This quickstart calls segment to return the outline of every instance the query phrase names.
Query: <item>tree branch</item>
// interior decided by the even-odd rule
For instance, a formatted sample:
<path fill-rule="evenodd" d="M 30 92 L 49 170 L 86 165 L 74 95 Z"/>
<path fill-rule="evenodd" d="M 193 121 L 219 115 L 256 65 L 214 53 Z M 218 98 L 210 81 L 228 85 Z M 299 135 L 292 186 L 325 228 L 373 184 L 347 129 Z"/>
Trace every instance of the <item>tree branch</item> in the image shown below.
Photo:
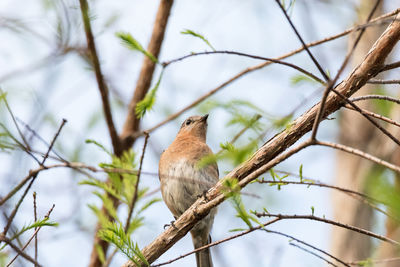
<path fill-rule="evenodd" d="M 100 64 L 96 49 L 94 38 L 92 32 L 90 21 L 88 4 L 86 0 L 80 0 L 80 6 L 87 42 L 89 53 L 89 57 L 93 65 L 99 90 L 100 91 L 103 108 L 103 110 L 108 128 L 112 143 L 114 152 L 118 156 L 120 156 L 122 152 L 120 141 L 113 121 L 109 99 L 109 95 L 107 86 L 102 73 Z"/>
<path fill-rule="evenodd" d="M 216 93 L 230 84 L 236 80 L 253 71 L 261 69 L 272 64 L 274 62 L 263 62 L 263 63 L 247 68 L 243 70 L 234 76 L 217 87 L 211 90 L 207 93 L 196 100 L 179 111 L 171 115 L 164 120 L 152 127 L 146 130 L 146 132 L 150 133 L 154 131 L 169 122 L 175 119 L 182 114 Z M 368 23 L 352 27 L 338 34 L 316 41 L 308 43 L 306 47 L 313 47 L 339 38 L 347 35 L 354 31 L 361 30 L 372 25 L 381 21 L 389 18 L 400 13 L 400 9 L 396 9 L 396 10 L 383 15 L 372 20 Z M 281 60 L 290 57 L 303 51 L 305 49 L 302 47 L 274 59 Z M 132 138 L 136 138 L 144 134 L 137 131 L 132 133 Z"/>
<path fill-rule="evenodd" d="M 304 135 L 311 130 L 321 103 L 319 103 L 306 112 L 292 123 L 287 129 L 276 135 L 266 143 L 250 158 L 245 162 L 237 167 L 207 192 L 205 197 L 199 199 L 175 221 L 174 227 L 170 227 L 142 250 L 143 254 L 150 263 L 156 259 L 187 233 L 196 223 L 207 215 L 211 209 L 224 201 L 225 197 L 221 192 L 224 187 L 224 180 L 231 178 L 235 178 L 239 180 L 239 185 L 243 187 L 256 178 L 262 173 L 293 154 L 312 144 L 311 142 L 306 142 L 302 144 L 295 149 L 283 154 L 283 152 L 297 141 Z M 345 96 L 349 97 L 362 87 L 371 78 L 378 74 L 383 65 L 386 58 L 400 38 L 400 22 L 396 19 L 386 30 L 376 42 L 360 65 L 353 70 L 344 81 L 337 86 L 336 90 Z M 329 94 L 325 102 L 325 106 L 323 118 L 339 109 L 345 103 L 333 94 Z M 128 261 L 124 266 L 135 266 L 132 262 Z"/>
<path fill-rule="evenodd" d="M 149 90 L 156 64 L 146 56 L 144 59 L 140 75 L 132 98 L 128 108 L 128 112 L 122 132 L 120 136 L 121 146 L 120 153 L 116 153 L 117 157 L 121 155 L 123 151 L 129 150 L 132 146 L 135 140 L 132 133 L 138 131 L 139 127 L 139 120 L 136 116 L 136 112 L 135 111 L 137 103 L 141 101 Z M 172 8 L 173 0 L 161 0 L 159 6 L 150 42 L 147 51 L 148 51 L 157 58 L 160 52 L 171 8 Z M 105 241 L 100 239 L 97 235 L 98 230 L 102 227 L 98 221 L 95 232 L 96 233 L 89 265 L 91 267 L 98 267 L 102 266 L 99 256 L 97 252 L 96 247 L 100 246 L 106 256 L 106 254 L 109 244 Z M 118 202 L 114 200 L 114 206 L 118 208 Z M 102 210 L 106 211 L 106 210 L 103 204 Z"/>
<path fill-rule="evenodd" d="M 157 64 L 147 57 L 144 57 L 142 68 L 136 86 L 133 97 L 129 104 L 127 117 L 121 134 L 121 138 L 124 148 L 130 148 L 133 144 L 135 140 L 133 133 L 137 132 L 139 128 L 139 120 L 136 115 L 135 111 L 137 103 L 141 101 L 149 90 L 156 65 Z M 173 3 L 173 0 L 161 0 L 160 3 L 151 39 L 147 50 L 153 55 L 158 58 L 166 29 L 168 20 Z"/>

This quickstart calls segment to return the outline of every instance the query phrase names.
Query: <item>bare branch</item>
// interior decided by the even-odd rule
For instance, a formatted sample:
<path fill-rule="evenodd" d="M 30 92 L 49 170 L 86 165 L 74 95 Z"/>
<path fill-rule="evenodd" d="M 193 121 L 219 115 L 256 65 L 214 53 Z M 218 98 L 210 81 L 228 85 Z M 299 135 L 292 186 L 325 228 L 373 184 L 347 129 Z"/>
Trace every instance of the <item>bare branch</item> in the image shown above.
<path fill-rule="evenodd" d="M 388 64 L 382 67 L 384 68 L 381 69 L 382 73 L 383 71 L 387 71 L 392 69 L 399 68 L 400 66 L 400 61 L 395 62 L 390 64 Z"/>
<path fill-rule="evenodd" d="M 347 54 L 339 70 L 335 76 L 333 80 L 330 80 L 324 91 L 321 101 L 320 109 L 319 110 L 317 115 L 317 119 L 314 122 L 311 138 L 313 140 L 317 139 L 316 138 L 317 133 L 320 121 L 321 121 L 324 111 L 325 106 L 325 102 L 327 98 L 329 93 L 333 88 L 339 77 L 343 71 L 355 50 L 362 36 L 365 31 L 364 27 L 359 33 L 352 47 Z M 367 19 L 367 24 L 371 19 L 380 2 L 380 0 L 377 0 L 374 6 L 370 12 Z"/>
<path fill-rule="evenodd" d="M 367 115 L 371 117 L 373 117 L 391 124 L 396 126 L 399 127 L 400 127 L 400 123 L 396 122 L 396 121 L 379 114 L 374 113 L 365 109 L 361 109 L 360 107 L 360 111 L 358 111 L 359 113 Z M 347 106 L 346 104 L 345 108 L 355 111 L 357 111 L 357 110 L 350 106 Z"/>
<path fill-rule="evenodd" d="M 41 265 L 37 262 L 31 257 L 20 249 L 14 244 L 6 237 L 2 234 L 0 234 L 0 241 L 2 241 L 6 243 L 8 245 L 19 255 L 20 255 L 27 260 L 32 263 L 39 267 L 43 266 Z"/>
<path fill-rule="evenodd" d="M 267 61 L 269 62 L 287 66 L 296 70 L 297 70 L 302 73 L 316 81 L 324 85 L 326 83 L 323 81 L 315 75 L 308 71 L 294 64 L 286 62 L 276 59 L 259 56 L 240 52 L 232 51 L 228 51 L 224 50 L 226 51 L 209 51 L 194 53 L 189 54 L 176 59 L 175 59 L 162 63 L 163 66 L 166 67 L 171 64 L 177 62 L 181 61 L 187 58 L 203 55 L 222 54 L 234 55 L 252 58 Z"/>
<path fill-rule="evenodd" d="M 385 167 L 390 169 L 396 172 L 400 173 L 400 166 L 390 163 L 374 156 L 357 149 L 347 146 L 340 144 L 328 142 L 318 141 L 316 141 L 315 144 L 318 145 L 330 147 L 336 149 L 353 154 L 374 162 Z"/>
<path fill-rule="evenodd" d="M 30 243 L 37 235 L 39 231 L 42 227 L 37 227 L 39 228 L 35 228 L 35 232 L 34 233 L 22 248 L 21 251 L 22 253 Z M 45 216 L 45 218 L 49 218 L 49 217 L 55 206 L 55 204 L 54 203 L 48 212 Z M 17 258 L 20 254 L 21 255 L 23 254 L 17 253 L 17 255 L 8 263 L 7 267 L 11 265 Z M 35 266 L 39 266 L 38 265 L 35 258 L 35 263 L 34 261 Z"/>
<path fill-rule="evenodd" d="M 286 11 L 282 5 L 279 0 L 276 0 L 276 2 L 282 11 L 285 17 L 289 23 L 291 27 L 302 44 L 307 53 L 310 57 L 313 62 L 319 71 L 322 76 L 324 77 L 325 81 L 330 81 L 330 80 L 328 76 L 322 68 L 318 61 L 315 58 L 311 52 L 308 48 L 306 44 L 294 25 L 292 21 L 288 15 Z"/>
<path fill-rule="evenodd" d="M 333 267 L 338 267 L 337 265 L 331 262 L 323 257 L 312 251 L 299 245 L 295 244 L 291 242 L 290 241 L 289 245 L 296 247 L 316 257 L 321 259 L 330 265 L 335 266 Z M 347 263 L 345 266 L 349 266 Z"/>
<path fill-rule="evenodd" d="M 378 129 L 392 140 L 398 145 L 400 145 L 400 141 L 387 130 L 376 122 L 368 115 L 367 114 L 362 112 L 361 108 L 360 108 L 349 100 L 349 99 L 340 92 L 335 89 L 332 88 L 331 91 L 332 91 L 337 95 L 344 101 L 347 103 L 364 117 L 370 122 Z"/>
<path fill-rule="evenodd" d="M 97 82 L 101 97 L 103 108 L 103 110 L 107 124 L 113 147 L 114 153 L 118 156 L 121 154 L 122 150 L 119 138 L 113 121 L 111 109 L 109 101 L 109 92 L 101 70 L 101 68 L 91 27 L 89 13 L 89 9 L 88 4 L 86 0 L 80 0 L 80 6 L 87 42 L 88 48 L 90 53 L 90 57 L 95 73 Z"/>
<path fill-rule="evenodd" d="M 4 236 L 6 235 L 18 210 L 24 199 L 34 182 L 39 172 L 38 170 L 34 175 L 31 176 L 31 180 L 24 192 L 17 203 L 11 214 L 8 219 L 7 223 L 3 231 Z M 67 121 L 64 118 L 52 140 L 48 149 L 40 164 L 40 166 L 44 166 L 43 165 L 46 161 L 50 152 L 51 151 L 54 144 L 62 129 Z M 0 202 L 4 203 L 3 198 Z"/>
<path fill-rule="evenodd" d="M 398 246 L 400 246 L 399 242 L 378 234 L 353 226 L 345 224 L 328 219 L 319 217 L 312 215 L 291 215 L 273 214 L 262 212 L 264 213 L 256 213 L 254 214 L 258 217 L 274 217 L 282 219 L 280 220 L 289 219 L 305 219 L 318 221 L 334 225 L 340 227 L 345 228 L 349 230 L 357 232 L 361 234 L 367 235 L 375 238 L 389 243 Z"/>
<path fill-rule="evenodd" d="M 169 264 L 176 261 L 195 253 L 200 251 L 220 244 L 237 238 L 243 236 L 252 232 L 256 230 L 262 229 L 264 227 L 272 224 L 280 220 L 279 218 L 275 218 L 275 219 L 269 221 L 265 223 L 261 226 L 258 226 L 242 232 L 238 234 L 234 235 L 218 241 L 213 242 L 199 248 L 195 249 L 190 252 L 173 259 L 159 264 L 151 265 L 151 267 L 157 267 Z M 129 266 L 127 267 L 131 266 L 126 264 L 123 266 Z"/>
<path fill-rule="evenodd" d="M 400 84 L 400 80 L 384 80 L 372 79 L 370 80 L 366 83 L 373 84 Z"/>
<path fill-rule="evenodd" d="M 364 95 L 366 96 L 361 96 L 348 99 L 352 102 L 355 102 L 365 100 L 374 99 L 385 100 L 390 101 L 395 103 L 400 104 L 400 99 L 395 98 L 393 97 L 381 95 Z"/>

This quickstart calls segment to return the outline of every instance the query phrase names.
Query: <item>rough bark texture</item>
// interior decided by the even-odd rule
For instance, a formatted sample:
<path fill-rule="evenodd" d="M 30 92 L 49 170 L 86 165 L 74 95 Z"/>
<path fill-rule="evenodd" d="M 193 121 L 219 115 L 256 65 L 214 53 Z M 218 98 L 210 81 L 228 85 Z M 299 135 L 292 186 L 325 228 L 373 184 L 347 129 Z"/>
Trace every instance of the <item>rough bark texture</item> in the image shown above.
<path fill-rule="evenodd" d="M 311 130 L 320 104 L 317 104 L 293 122 L 291 127 L 280 133 L 266 143 L 248 160 L 229 173 L 226 177 L 235 177 L 240 180 L 241 186 L 244 186 L 256 178 L 268 169 L 278 163 L 283 152 Z M 207 202 L 204 197 L 198 200 L 183 214 L 175 221 L 174 226 L 170 227 L 142 250 L 143 254 L 150 264 L 153 262 L 168 249 L 186 234 L 196 222 L 205 217 L 212 208 L 223 202 L 225 198 L 221 191 L 223 187 L 223 179 L 217 185 L 210 189 L 206 195 Z M 352 71 L 345 80 L 336 87 L 336 90 L 348 97 L 357 91 L 372 77 L 376 76 L 382 67 L 386 58 L 400 38 L 400 21 L 394 21 L 381 36 L 367 54 L 361 64 Z M 338 110 L 344 103 L 333 93 L 328 95 L 325 107 L 324 118 L 328 115 Z M 128 261 L 122 266 L 127 267 L 131 267 L 135 266 L 133 262 Z"/>
<path fill-rule="evenodd" d="M 139 120 L 136 116 L 135 110 L 137 103 L 141 101 L 149 90 L 156 64 L 147 57 L 145 57 L 143 63 L 142 68 L 137 83 L 132 100 L 130 102 L 127 116 L 122 133 L 119 139 L 121 143 L 120 153 L 116 154 L 118 156 L 122 155 L 123 152 L 129 150 L 132 146 L 135 140 L 130 136 L 139 129 Z M 172 8 L 173 0 L 161 0 L 159 6 L 150 42 L 147 50 L 156 57 L 158 57 L 160 52 L 164 37 L 171 8 Z M 103 251 L 106 256 L 109 244 L 98 237 L 97 234 L 101 227 L 99 222 L 96 227 L 94 242 L 90 259 L 89 267 L 98 267 L 102 266 L 96 247 L 99 246 Z M 117 200 L 114 200 L 114 207 L 117 208 L 119 204 Z M 102 212 L 107 213 L 105 207 L 102 207 Z"/>
<path fill-rule="evenodd" d="M 377 144 L 383 140 L 387 140 L 384 135 L 362 116 L 356 112 L 346 110 L 340 114 L 340 122 L 339 143 L 357 148 L 368 153 L 376 154 Z M 364 191 L 366 179 L 371 170 L 374 165 L 373 163 L 345 152 L 338 151 L 335 183 L 338 186 L 360 192 Z M 369 258 L 371 251 L 371 238 L 342 228 L 335 227 L 332 229 L 331 248 L 332 254 L 345 261 L 349 262 L 355 260 Z M 352 197 L 336 191 L 332 191 L 332 197 L 334 210 L 333 213 L 334 220 L 347 224 L 370 230 L 373 222 L 372 209 L 360 201 Z M 352 61 L 353 66 L 359 64 L 372 45 L 383 31 L 384 27 L 369 27 L 364 34 L 353 56 Z M 358 19 L 358 23 L 364 23 L 368 15 L 375 4 L 375 1 L 365 0 L 360 3 Z M 365 85 L 364 88 L 355 94 L 371 94 L 376 86 L 370 85 Z M 364 101 L 358 106 L 371 110 L 372 106 L 371 101 Z M 376 11 L 374 16 L 379 16 L 382 12 L 382 0 L 380 5 Z M 350 45 L 354 42 L 350 39 Z"/>

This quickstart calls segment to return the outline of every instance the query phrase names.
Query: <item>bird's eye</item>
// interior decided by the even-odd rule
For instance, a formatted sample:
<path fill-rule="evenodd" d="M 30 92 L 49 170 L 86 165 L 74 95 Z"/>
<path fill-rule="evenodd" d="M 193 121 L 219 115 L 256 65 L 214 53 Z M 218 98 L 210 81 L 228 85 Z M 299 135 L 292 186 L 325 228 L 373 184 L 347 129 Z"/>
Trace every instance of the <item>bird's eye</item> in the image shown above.
<path fill-rule="evenodd" d="M 187 120 L 185 124 L 187 125 L 191 124 L 192 121 L 190 120 L 191 119 Z"/>

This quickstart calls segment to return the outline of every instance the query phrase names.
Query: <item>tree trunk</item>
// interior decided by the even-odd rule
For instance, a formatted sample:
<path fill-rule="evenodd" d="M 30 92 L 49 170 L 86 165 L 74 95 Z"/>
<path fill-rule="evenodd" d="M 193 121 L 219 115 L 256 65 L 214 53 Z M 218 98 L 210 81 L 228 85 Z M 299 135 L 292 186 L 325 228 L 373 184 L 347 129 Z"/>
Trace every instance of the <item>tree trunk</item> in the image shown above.
<path fill-rule="evenodd" d="M 376 128 L 357 112 L 346 110 L 340 114 L 340 124 L 339 143 L 360 149 L 363 151 L 376 155 L 376 149 L 378 144 L 387 140 Z M 342 187 L 361 192 L 364 191 L 367 177 L 370 173 L 374 164 L 366 160 L 344 152 L 337 152 L 336 185 Z M 331 248 L 332 254 L 345 261 L 351 261 L 365 259 L 370 257 L 372 248 L 370 238 L 366 236 L 340 228 L 332 228 Z M 360 201 L 342 193 L 337 191 L 332 193 L 333 203 L 333 213 L 334 219 L 343 223 L 352 225 L 370 230 L 372 225 L 372 209 Z M 384 28 L 379 26 L 374 26 L 367 29 L 353 55 L 352 62 L 352 66 L 357 66 L 369 50 L 371 46 L 384 30 Z M 362 23 L 366 21 L 368 15 L 372 9 L 376 1 L 366 0 L 361 0 L 358 14 L 358 23 Z M 374 89 L 374 85 L 365 85 L 356 95 L 363 95 L 371 93 Z M 370 101 L 357 102 L 360 107 L 371 110 L 372 106 Z M 382 13 L 382 0 L 380 5 L 374 14 L 374 18 Z M 350 40 L 351 46 L 355 40 Z"/>

